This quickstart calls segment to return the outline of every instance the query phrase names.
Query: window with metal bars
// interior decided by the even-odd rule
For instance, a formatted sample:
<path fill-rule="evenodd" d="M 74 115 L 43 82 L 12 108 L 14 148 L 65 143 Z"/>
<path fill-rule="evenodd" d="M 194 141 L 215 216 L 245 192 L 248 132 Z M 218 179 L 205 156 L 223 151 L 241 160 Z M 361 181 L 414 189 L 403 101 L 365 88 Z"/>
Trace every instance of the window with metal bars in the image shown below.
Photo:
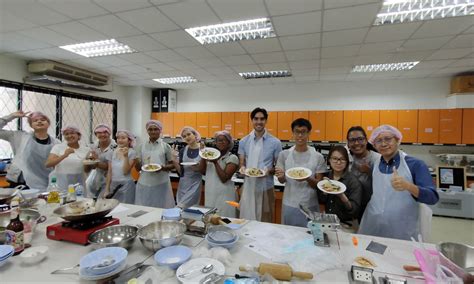
<path fill-rule="evenodd" d="M 82 133 L 81 143 L 87 145 L 93 142 L 94 135 L 93 132 L 94 126 L 100 123 L 110 125 L 115 133 L 117 126 L 117 100 L 96 97 L 80 94 L 7 81 L 0 80 L 0 118 L 18 110 L 29 111 L 40 111 L 46 114 L 50 119 L 51 123 L 48 131 L 50 135 L 62 139 L 61 130 L 64 126 L 73 125 L 79 128 Z M 17 130 L 32 131 L 26 119 L 12 121 L 3 129 L 12 130 Z M 0 139 L 0 159 L 6 159 L 14 157 L 9 142 Z"/>

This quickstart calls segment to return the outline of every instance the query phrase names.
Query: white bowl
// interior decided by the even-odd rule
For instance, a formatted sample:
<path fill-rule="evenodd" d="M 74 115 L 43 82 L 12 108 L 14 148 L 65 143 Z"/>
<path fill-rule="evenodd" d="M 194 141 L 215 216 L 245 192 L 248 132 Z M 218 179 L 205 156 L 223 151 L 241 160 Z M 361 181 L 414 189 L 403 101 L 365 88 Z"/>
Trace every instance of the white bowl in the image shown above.
<path fill-rule="evenodd" d="M 23 263 L 30 264 L 35 264 L 41 262 L 48 255 L 49 247 L 45 246 L 32 246 L 32 247 L 25 250 L 20 254 L 20 257 Z"/>
<path fill-rule="evenodd" d="M 24 190 L 21 190 L 20 192 L 22 196 L 26 199 L 30 199 L 35 198 L 37 197 L 40 191 L 39 189 L 28 189 Z"/>

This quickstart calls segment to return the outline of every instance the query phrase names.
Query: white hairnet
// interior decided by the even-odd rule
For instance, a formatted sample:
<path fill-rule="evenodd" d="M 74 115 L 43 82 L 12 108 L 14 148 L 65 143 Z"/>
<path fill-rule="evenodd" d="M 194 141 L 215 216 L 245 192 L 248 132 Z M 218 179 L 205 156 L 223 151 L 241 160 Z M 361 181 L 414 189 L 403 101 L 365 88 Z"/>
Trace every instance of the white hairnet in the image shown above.
<path fill-rule="evenodd" d="M 390 125 L 382 125 L 378 127 L 372 132 L 372 133 L 369 139 L 370 144 L 374 144 L 374 142 L 378 136 L 382 133 L 387 132 L 392 134 L 396 137 L 399 142 L 401 142 L 402 138 L 403 137 L 401 132 L 396 128 Z"/>

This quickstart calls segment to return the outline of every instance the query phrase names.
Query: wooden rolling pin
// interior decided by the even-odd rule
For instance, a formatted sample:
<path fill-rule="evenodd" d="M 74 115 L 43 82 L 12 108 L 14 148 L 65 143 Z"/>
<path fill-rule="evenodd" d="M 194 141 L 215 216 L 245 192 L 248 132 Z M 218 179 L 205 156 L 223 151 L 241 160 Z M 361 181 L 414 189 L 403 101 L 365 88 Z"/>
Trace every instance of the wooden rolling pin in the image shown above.
<path fill-rule="evenodd" d="M 296 277 L 302 279 L 313 279 L 313 275 L 312 273 L 293 271 L 291 267 L 285 264 L 265 263 L 260 263 L 259 268 L 254 268 L 259 274 L 263 275 L 266 273 L 268 273 L 278 280 L 291 281 L 292 277 Z M 241 271 L 247 271 L 246 266 L 240 266 L 239 269 Z"/>

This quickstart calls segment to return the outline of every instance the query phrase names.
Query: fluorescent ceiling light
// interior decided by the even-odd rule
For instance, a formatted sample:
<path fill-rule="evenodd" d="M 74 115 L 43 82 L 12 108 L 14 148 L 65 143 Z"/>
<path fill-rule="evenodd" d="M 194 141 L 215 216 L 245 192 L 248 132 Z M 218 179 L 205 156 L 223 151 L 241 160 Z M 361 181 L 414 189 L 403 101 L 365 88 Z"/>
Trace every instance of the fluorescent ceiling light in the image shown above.
<path fill-rule="evenodd" d="M 213 25 L 190 28 L 185 30 L 187 32 L 202 44 L 206 44 L 230 42 L 244 40 L 262 39 L 276 36 L 270 19 L 266 18 L 260 18 L 262 19 L 257 19 Z"/>
<path fill-rule="evenodd" d="M 190 83 L 198 81 L 193 77 L 189 76 L 184 76 L 182 77 L 174 77 L 166 78 L 152 79 L 155 81 L 164 84 L 175 84 Z"/>
<path fill-rule="evenodd" d="M 282 70 L 278 71 L 265 71 L 247 72 L 239 73 L 240 76 L 246 79 L 250 79 L 269 78 L 288 77 L 292 76 L 291 72 L 287 70 Z"/>
<path fill-rule="evenodd" d="M 137 52 L 137 51 L 124 44 L 119 42 L 114 39 L 109 39 L 107 40 L 89 42 L 71 45 L 60 46 L 60 48 L 64 49 L 77 54 L 87 57 L 95 57 L 111 55 Z"/>
<path fill-rule="evenodd" d="M 410 62 L 390 63 L 378 64 L 362 65 L 358 65 L 354 66 L 351 72 L 355 73 L 358 72 L 377 72 L 396 71 L 400 71 L 409 70 L 411 69 L 419 63 L 419 61 L 415 61 L 417 62 Z"/>
<path fill-rule="evenodd" d="M 374 25 L 392 24 L 399 23 L 418 21 L 470 15 L 474 15 L 474 0 L 385 0 L 382 7 L 375 20 Z"/>

